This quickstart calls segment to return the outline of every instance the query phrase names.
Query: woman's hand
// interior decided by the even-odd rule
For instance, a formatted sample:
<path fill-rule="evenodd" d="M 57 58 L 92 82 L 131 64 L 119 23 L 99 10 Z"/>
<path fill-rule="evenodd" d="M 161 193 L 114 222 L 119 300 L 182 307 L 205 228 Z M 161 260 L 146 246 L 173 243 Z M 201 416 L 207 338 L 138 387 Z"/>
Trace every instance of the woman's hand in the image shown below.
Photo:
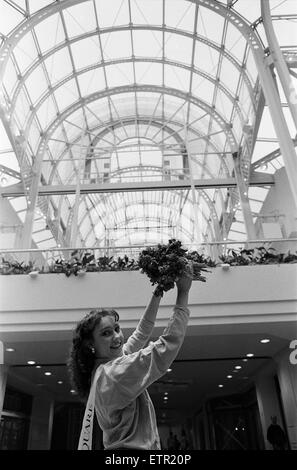
<path fill-rule="evenodd" d="M 179 292 L 189 292 L 190 289 L 192 284 L 193 276 L 193 268 L 192 263 L 188 263 L 182 276 L 178 281 L 176 281 L 177 288 Z"/>

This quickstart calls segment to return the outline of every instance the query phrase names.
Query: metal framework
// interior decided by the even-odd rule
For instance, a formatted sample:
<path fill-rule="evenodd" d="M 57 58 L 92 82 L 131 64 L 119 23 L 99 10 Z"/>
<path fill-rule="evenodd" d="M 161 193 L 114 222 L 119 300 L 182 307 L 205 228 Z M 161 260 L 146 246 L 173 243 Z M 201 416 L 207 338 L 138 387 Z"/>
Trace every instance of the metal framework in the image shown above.
<path fill-rule="evenodd" d="M 273 29 L 273 18 L 267 1 L 261 0 L 262 17 L 250 22 L 235 10 L 240 2 L 220 2 L 213 0 L 186 0 L 180 3 L 178 15 L 168 0 L 157 0 L 160 14 L 155 20 L 143 1 L 129 0 L 112 3 L 113 15 L 101 10 L 98 0 L 66 0 L 51 3 L 31 15 L 29 0 L 24 8 L 16 2 L 5 2 L 25 18 L 3 40 L 0 50 L 0 111 L 3 124 L 19 166 L 19 171 L 5 164 L 0 166 L 1 172 L 22 182 L 0 187 L 1 196 L 17 207 L 19 201 L 24 201 L 25 212 L 22 247 L 30 248 L 34 235 L 44 230 L 47 238 L 63 246 L 80 244 L 84 239 L 103 242 L 107 228 L 126 227 L 127 236 L 133 232 L 128 220 L 136 220 L 145 227 L 148 220 L 160 225 L 160 235 L 171 222 L 172 213 L 176 214 L 174 221 L 185 241 L 202 242 L 210 235 L 215 242 L 236 234 L 235 214 L 242 221 L 246 239 L 256 239 L 252 201 L 249 192 L 251 188 L 269 189 L 274 183 L 273 174 L 254 171 L 282 157 L 287 171 L 291 190 L 297 208 L 297 164 L 294 139 L 289 129 L 273 75 L 275 69 L 279 76 L 294 123 L 297 129 L 296 103 L 292 98 L 295 88 L 287 65 L 289 59 L 283 54 Z M 254 161 L 263 114 L 268 107 L 279 147 L 266 152 L 266 156 Z M 40 28 L 49 21 L 56 27 L 55 38 L 47 48 L 40 36 Z M 56 80 L 53 65 L 60 53 L 69 63 Z M 204 19 L 217 18 L 218 27 L 209 24 L 209 32 L 205 30 Z M 167 193 L 172 194 L 173 212 L 166 213 Z M 267 39 L 258 35 L 257 26 L 263 23 Z M 109 45 L 120 38 L 125 42 L 114 50 Z M 36 75 L 41 79 L 40 85 L 32 88 L 32 80 Z M 152 39 L 151 51 L 139 38 Z M 22 64 L 19 52 L 23 47 L 28 55 Z M 86 53 L 81 65 L 76 50 Z M 85 19 L 79 17 L 80 7 L 87 11 Z M 89 57 L 84 43 L 94 48 Z M 40 229 L 40 213 L 45 225 Z M 124 10 L 126 20 L 119 20 Z M 121 205 L 117 199 L 120 194 L 123 199 Z"/>

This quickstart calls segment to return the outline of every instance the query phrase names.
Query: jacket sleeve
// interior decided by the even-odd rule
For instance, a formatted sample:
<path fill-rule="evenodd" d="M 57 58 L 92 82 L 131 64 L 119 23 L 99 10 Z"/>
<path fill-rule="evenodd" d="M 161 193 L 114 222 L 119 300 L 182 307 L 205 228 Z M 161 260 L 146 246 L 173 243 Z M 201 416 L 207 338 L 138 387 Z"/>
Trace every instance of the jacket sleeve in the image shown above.
<path fill-rule="evenodd" d="M 100 394 L 105 406 L 120 408 L 126 406 L 130 403 L 149 386 L 163 375 L 176 357 L 184 339 L 189 316 L 189 310 L 185 307 L 176 305 L 167 326 L 160 337 L 154 342 L 151 341 L 148 346 L 132 354 L 126 355 L 104 364 L 103 371 L 97 383 L 97 390 Z"/>
<path fill-rule="evenodd" d="M 152 331 L 154 327 L 154 322 L 150 321 L 143 317 L 139 322 L 136 328 L 132 334 L 124 345 L 124 354 L 130 354 L 136 352 L 144 347 L 145 343 L 147 342 L 151 335 Z"/>

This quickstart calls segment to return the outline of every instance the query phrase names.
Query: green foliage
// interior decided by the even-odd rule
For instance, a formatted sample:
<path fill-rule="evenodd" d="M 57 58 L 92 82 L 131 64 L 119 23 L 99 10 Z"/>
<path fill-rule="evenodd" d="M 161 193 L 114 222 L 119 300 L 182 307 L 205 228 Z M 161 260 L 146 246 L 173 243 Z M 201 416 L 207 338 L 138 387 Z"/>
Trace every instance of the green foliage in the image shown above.
<path fill-rule="evenodd" d="M 156 247 L 147 248 L 140 253 L 138 260 L 130 259 L 127 255 L 123 257 L 103 256 L 96 259 L 92 252 L 77 250 L 73 251 L 69 259 L 60 258 L 46 268 L 39 268 L 35 266 L 35 260 L 28 263 L 6 260 L 2 257 L 0 265 L 0 274 L 4 275 L 17 274 L 28 274 L 33 271 L 37 271 L 41 274 L 50 273 L 63 273 L 68 277 L 72 275 L 76 276 L 85 272 L 128 271 L 140 270 L 147 275 L 154 285 L 160 286 L 160 293 L 172 288 L 175 282 L 182 273 L 187 263 L 192 262 L 195 280 L 205 282 L 205 278 L 201 273 L 208 267 L 215 267 L 223 263 L 233 266 L 264 265 L 270 264 L 297 263 L 297 252 L 277 253 L 275 249 L 262 246 L 256 248 L 239 250 L 229 249 L 226 255 L 221 255 L 218 263 L 196 251 L 190 252 L 184 249 L 180 241 L 173 239 L 166 244 L 160 244 Z"/>
<path fill-rule="evenodd" d="M 146 249 L 140 253 L 138 263 L 140 270 L 149 277 L 152 285 L 158 285 L 155 291 L 157 295 L 163 295 L 163 293 L 173 288 L 176 282 L 182 275 L 190 261 L 193 267 L 194 279 L 204 282 L 206 281 L 205 277 L 201 274 L 201 271 L 209 272 L 204 268 L 208 265 L 206 260 L 196 252 L 191 253 L 182 248 L 181 242 L 172 238 L 167 245 L 158 244 L 158 246 Z"/>

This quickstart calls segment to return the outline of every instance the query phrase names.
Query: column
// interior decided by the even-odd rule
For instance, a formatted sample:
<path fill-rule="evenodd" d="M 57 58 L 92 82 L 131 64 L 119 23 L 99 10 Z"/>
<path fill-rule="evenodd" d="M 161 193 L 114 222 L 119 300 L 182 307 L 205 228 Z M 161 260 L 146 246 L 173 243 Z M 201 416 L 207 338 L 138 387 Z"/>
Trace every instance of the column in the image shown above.
<path fill-rule="evenodd" d="M 52 431 L 54 410 L 54 402 L 50 396 L 44 395 L 39 395 L 34 397 L 33 402 L 28 442 L 28 450 L 50 450 L 51 444 Z"/>
<path fill-rule="evenodd" d="M 234 170 L 237 184 L 237 185 L 244 221 L 247 236 L 247 240 L 256 240 L 256 232 L 250 207 L 248 196 L 248 184 L 244 180 L 241 170 L 240 165 L 240 157 L 238 153 L 233 153 Z"/>
<path fill-rule="evenodd" d="M 0 364 L 0 419 L 2 414 L 3 408 L 4 400 L 6 388 L 7 378 L 8 374 L 9 366 L 2 364 Z"/>
<path fill-rule="evenodd" d="M 263 23 L 268 42 L 269 47 L 272 58 L 280 79 L 287 101 L 295 126 L 297 131 L 297 114 L 296 91 L 289 72 L 286 62 L 282 53 L 274 30 L 272 21 L 270 8 L 269 1 L 265 0 L 261 0 L 261 14 L 263 19 Z"/>
<path fill-rule="evenodd" d="M 263 434 L 265 445 L 265 450 L 273 450 L 270 444 L 267 440 L 267 431 L 268 427 L 271 423 L 271 416 L 277 416 L 277 420 L 278 424 L 282 425 L 282 421 L 277 394 L 275 386 L 274 376 L 274 372 L 266 373 L 261 372 L 256 379 L 255 386 L 256 384 L 256 392 L 261 422 Z"/>
<path fill-rule="evenodd" d="M 288 348 L 276 356 L 278 378 L 279 382 L 281 395 L 284 411 L 291 450 L 297 450 L 297 364 L 291 364 L 290 359 L 291 349 Z"/>

